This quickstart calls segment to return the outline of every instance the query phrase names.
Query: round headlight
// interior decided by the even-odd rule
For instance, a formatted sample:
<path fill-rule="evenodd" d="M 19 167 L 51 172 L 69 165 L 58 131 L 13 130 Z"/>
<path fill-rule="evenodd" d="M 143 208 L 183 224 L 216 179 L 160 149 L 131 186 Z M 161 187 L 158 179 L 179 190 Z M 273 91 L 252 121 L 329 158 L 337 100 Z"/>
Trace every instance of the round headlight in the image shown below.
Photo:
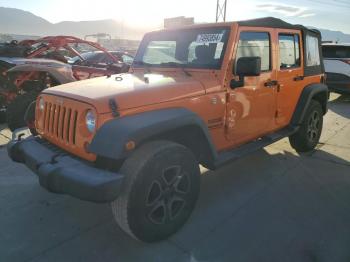
<path fill-rule="evenodd" d="M 93 133 L 95 131 L 96 125 L 96 117 L 94 113 L 92 112 L 94 111 L 89 110 L 88 112 L 87 110 L 85 121 L 86 119 L 86 126 L 89 132 Z"/>
<path fill-rule="evenodd" d="M 44 104 L 44 99 L 42 98 L 40 98 L 39 103 L 39 109 L 40 111 L 44 111 L 45 103 Z"/>

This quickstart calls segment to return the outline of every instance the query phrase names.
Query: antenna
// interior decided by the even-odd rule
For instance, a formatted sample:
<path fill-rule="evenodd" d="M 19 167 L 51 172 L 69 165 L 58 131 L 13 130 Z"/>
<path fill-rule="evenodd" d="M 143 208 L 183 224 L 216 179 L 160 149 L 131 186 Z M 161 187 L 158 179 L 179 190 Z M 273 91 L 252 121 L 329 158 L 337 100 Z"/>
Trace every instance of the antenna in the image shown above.
<path fill-rule="evenodd" d="M 221 21 L 225 22 L 226 20 L 226 14 L 227 0 L 217 0 L 216 17 L 216 22 L 220 22 Z"/>

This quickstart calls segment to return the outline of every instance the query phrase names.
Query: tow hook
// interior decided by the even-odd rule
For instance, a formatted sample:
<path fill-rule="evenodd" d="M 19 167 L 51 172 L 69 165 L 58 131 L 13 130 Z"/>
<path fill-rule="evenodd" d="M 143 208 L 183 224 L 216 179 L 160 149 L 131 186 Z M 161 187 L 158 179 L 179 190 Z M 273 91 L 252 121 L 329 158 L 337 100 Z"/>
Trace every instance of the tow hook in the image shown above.
<path fill-rule="evenodd" d="M 32 135 L 28 129 L 27 127 L 23 127 L 25 128 L 20 128 L 16 130 L 12 133 L 12 140 L 15 141 L 19 141 L 23 140 L 24 137 L 28 137 Z"/>

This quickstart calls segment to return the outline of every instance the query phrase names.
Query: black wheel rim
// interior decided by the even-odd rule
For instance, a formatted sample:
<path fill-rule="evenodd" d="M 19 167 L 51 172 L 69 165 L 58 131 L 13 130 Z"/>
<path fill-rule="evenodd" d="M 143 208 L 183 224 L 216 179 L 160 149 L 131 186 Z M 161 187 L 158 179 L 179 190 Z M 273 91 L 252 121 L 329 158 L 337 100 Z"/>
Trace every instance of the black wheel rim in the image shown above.
<path fill-rule="evenodd" d="M 146 200 L 147 216 L 150 221 L 155 224 L 165 224 L 171 222 L 177 218 L 184 208 L 187 202 L 187 197 L 190 191 L 190 181 L 189 174 L 180 167 L 182 166 L 172 166 L 163 170 L 158 178 L 152 182 L 149 188 Z"/>
<path fill-rule="evenodd" d="M 313 142 L 317 141 L 319 135 L 320 127 L 320 115 L 318 111 L 313 111 L 310 117 L 308 122 L 307 135 L 309 140 Z"/>

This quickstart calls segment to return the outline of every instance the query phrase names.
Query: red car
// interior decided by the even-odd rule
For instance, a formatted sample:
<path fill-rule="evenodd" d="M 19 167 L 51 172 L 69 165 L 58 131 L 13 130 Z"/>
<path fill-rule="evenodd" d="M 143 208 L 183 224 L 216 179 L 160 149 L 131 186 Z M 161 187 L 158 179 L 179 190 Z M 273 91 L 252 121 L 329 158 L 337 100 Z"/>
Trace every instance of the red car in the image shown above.
<path fill-rule="evenodd" d="M 35 40 L 26 40 L 19 43 L 13 42 L 0 48 L 0 109 L 3 115 L 5 115 L 8 126 L 12 131 L 18 128 L 25 126 L 24 115 L 29 104 L 34 101 L 38 94 L 44 89 L 61 84 L 97 77 L 110 75 L 129 71 L 130 64 L 123 61 L 121 56 L 117 56 L 103 48 L 99 44 L 70 36 L 51 36 Z M 104 57 L 108 59 L 108 63 L 92 63 L 84 57 L 86 53 L 101 53 Z M 68 64 L 72 58 L 79 60 L 79 63 Z M 10 57 L 1 57 L 5 52 Z"/>

